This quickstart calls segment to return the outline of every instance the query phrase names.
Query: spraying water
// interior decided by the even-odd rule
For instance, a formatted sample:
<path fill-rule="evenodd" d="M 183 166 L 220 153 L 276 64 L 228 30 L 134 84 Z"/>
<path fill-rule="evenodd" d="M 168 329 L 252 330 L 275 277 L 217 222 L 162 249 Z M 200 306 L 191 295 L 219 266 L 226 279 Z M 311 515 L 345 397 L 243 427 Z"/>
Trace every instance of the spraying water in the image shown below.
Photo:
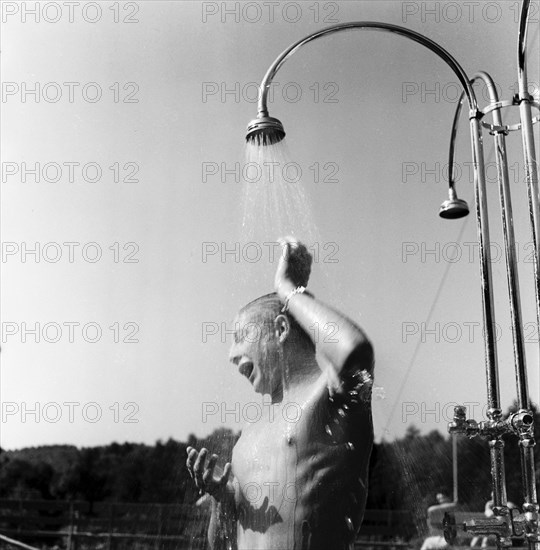
<path fill-rule="evenodd" d="M 311 205 L 302 182 L 302 169 L 299 163 L 292 160 L 285 142 L 281 141 L 270 145 L 264 145 L 253 142 L 247 142 L 245 152 L 245 168 L 243 172 L 243 210 L 241 236 L 245 242 L 256 242 L 275 241 L 277 237 L 291 235 L 304 242 L 308 247 L 319 241 L 319 234 L 313 218 Z"/>

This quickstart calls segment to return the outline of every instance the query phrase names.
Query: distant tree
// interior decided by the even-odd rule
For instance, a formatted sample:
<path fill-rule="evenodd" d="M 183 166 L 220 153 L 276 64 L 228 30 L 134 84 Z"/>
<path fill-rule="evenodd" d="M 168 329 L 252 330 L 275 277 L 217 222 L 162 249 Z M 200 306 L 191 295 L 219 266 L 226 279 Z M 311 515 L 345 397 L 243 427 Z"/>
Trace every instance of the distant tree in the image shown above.
<path fill-rule="evenodd" d="M 78 459 L 72 471 L 71 487 L 73 487 L 78 498 L 82 498 L 90 503 L 91 511 L 93 503 L 104 500 L 107 495 L 106 489 L 107 479 L 110 474 L 110 470 L 104 457 L 101 446 L 93 448 L 83 448 L 80 452 Z"/>
<path fill-rule="evenodd" d="M 34 464 L 20 459 L 15 459 L 4 462 L 0 471 L 0 497 L 5 498 L 20 498 L 51 499 L 52 497 L 50 490 L 51 481 L 54 475 L 54 470 L 50 465 L 43 463 Z"/>
<path fill-rule="evenodd" d="M 407 427 L 404 438 L 406 441 L 415 440 L 421 437 L 421 433 L 419 429 L 413 424 L 412 424 Z"/>
<path fill-rule="evenodd" d="M 382 442 L 382 443 L 374 445 L 370 461 L 370 469 L 368 491 L 368 499 L 367 508 L 383 509 L 394 510 L 402 508 L 401 486 L 402 482 L 402 476 L 398 461 L 395 458 L 393 447 L 391 443 Z"/>
<path fill-rule="evenodd" d="M 147 466 L 149 449 L 142 447 L 127 449 L 126 447 L 123 452 L 117 454 L 119 461 L 115 466 L 114 472 L 109 480 L 110 484 L 110 499 L 120 502 L 141 502 L 143 479 Z"/>
<path fill-rule="evenodd" d="M 147 457 L 147 461 L 144 479 L 142 480 L 141 500 L 148 502 L 177 502 L 181 496 L 181 487 L 179 483 L 180 471 L 184 468 L 186 456 L 186 446 L 171 439 L 164 444 L 160 441 L 158 441 Z"/>

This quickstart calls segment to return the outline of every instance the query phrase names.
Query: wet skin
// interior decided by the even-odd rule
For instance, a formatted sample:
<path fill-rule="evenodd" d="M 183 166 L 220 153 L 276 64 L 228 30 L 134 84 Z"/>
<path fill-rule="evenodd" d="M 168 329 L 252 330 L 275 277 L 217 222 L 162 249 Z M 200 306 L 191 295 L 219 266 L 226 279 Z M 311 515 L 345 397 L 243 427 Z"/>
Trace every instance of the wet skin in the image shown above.
<path fill-rule="evenodd" d="M 364 512 L 367 486 L 367 471 L 373 438 L 369 403 L 360 403 L 355 411 L 348 410 L 342 418 L 335 401 L 330 401 L 325 375 L 321 375 L 316 381 L 296 394 L 293 401 L 285 400 L 274 408 L 272 419 L 270 414 L 245 428 L 233 451 L 232 465 L 234 494 L 238 520 L 237 529 L 239 549 L 321 550 L 349 548 Z"/>
<path fill-rule="evenodd" d="M 217 478 L 218 484 L 226 482 L 221 493 L 208 489 L 217 457 L 211 457 L 205 469 L 206 451 L 197 452 L 191 448 L 188 463 L 207 483 L 201 485 L 223 502 L 230 501 L 220 521 L 236 522 L 236 530 L 229 525 L 228 532 L 235 532 L 238 550 L 349 550 L 361 522 L 366 502 L 368 466 L 373 440 L 370 398 L 371 378 L 369 373 L 372 366 L 352 361 L 342 370 L 337 382 L 330 383 L 326 372 L 308 370 L 300 383 L 284 388 L 278 340 L 245 341 L 238 337 L 231 351 L 231 360 L 259 393 L 270 394 L 274 403 L 262 406 L 263 414 L 245 426 L 233 452 L 231 464 L 225 468 L 233 474 Z M 240 325 L 249 321 L 241 318 Z"/>
<path fill-rule="evenodd" d="M 273 404 L 264 406 L 262 415 L 246 425 L 233 451 L 232 462 L 232 479 L 228 485 L 234 492 L 234 505 L 237 521 L 237 541 L 239 549 L 309 550 L 348 549 L 360 524 L 365 507 L 368 463 L 373 439 L 369 393 L 371 379 L 361 365 L 352 363 L 343 371 L 341 392 L 331 397 L 327 377 L 314 363 L 316 369 L 304 368 L 300 383 L 288 384 L 283 372 L 279 345 L 279 334 L 255 335 L 248 330 L 254 321 L 245 316 L 237 319 L 238 332 L 230 354 L 231 361 L 252 384 L 256 392 L 272 395 Z M 355 391 L 354 385 L 359 391 L 356 404 L 347 390 Z M 361 375 L 356 380 L 352 374 Z"/>
<path fill-rule="evenodd" d="M 229 541 L 240 550 L 349 550 L 362 519 L 366 503 L 368 464 L 373 442 L 371 411 L 371 392 L 373 357 L 371 345 L 361 330 L 346 317 L 306 294 L 296 295 L 289 301 L 291 290 L 307 283 L 311 259 L 304 245 L 289 241 L 276 273 L 275 287 L 281 303 L 288 302 L 289 313 L 308 335 L 314 323 L 319 327 L 330 325 L 338 328 L 339 338 L 331 345 L 322 333 L 316 347 L 324 363 L 318 364 L 314 350 L 296 341 L 287 316 L 280 314 L 263 321 L 259 311 L 241 314 L 236 320 L 237 330 L 229 358 L 241 375 L 247 378 L 257 393 L 270 396 L 271 404 L 262 407 L 263 413 L 245 426 L 233 452 L 232 460 L 221 475 L 214 471 L 217 455 L 208 458 L 208 451 L 188 448 L 187 466 L 200 490 L 210 493 L 220 505 L 214 505 L 209 537 L 213 549 L 220 548 L 219 533 L 227 532 Z M 303 278 L 291 277 L 293 263 Z"/>

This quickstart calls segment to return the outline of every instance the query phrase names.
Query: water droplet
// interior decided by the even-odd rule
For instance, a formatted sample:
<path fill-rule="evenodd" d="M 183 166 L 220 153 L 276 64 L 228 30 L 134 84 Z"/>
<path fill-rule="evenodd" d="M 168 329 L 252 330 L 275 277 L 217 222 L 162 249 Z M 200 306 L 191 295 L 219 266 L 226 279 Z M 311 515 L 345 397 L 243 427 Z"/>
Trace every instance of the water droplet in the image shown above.
<path fill-rule="evenodd" d="M 373 398 L 377 400 L 382 400 L 386 398 L 386 392 L 384 387 L 380 386 L 374 386 L 373 389 Z"/>
<path fill-rule="evenodd" d="M 353 532 L 355 532 L 354 525 L 350 517 L 346 516 L 345 517 L 345 522 L 349 531 L 352 533 Z"/>

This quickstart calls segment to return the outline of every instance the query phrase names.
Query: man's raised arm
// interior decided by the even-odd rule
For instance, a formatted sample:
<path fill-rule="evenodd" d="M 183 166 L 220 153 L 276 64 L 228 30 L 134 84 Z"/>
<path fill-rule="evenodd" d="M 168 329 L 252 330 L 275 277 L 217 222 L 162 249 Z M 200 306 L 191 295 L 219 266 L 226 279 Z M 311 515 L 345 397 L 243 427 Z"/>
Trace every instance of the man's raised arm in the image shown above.
<path fill-rule="evenodd" d="M 311 256 L 304 245 L 288 238 L 282 241 L 283 250 L 275 277 L 275 289 L 285 308 L 314 341 L 316 348 L 329 362 L 338 377 L 345 374 L 344 370 L 364 370 L 371 371 L 374 359 L 372 346 L 364 332 L 352 321 L 341 313 L 317 300 L 312 296 L 301 289 L 307 285 L 311 268 Z"/>

